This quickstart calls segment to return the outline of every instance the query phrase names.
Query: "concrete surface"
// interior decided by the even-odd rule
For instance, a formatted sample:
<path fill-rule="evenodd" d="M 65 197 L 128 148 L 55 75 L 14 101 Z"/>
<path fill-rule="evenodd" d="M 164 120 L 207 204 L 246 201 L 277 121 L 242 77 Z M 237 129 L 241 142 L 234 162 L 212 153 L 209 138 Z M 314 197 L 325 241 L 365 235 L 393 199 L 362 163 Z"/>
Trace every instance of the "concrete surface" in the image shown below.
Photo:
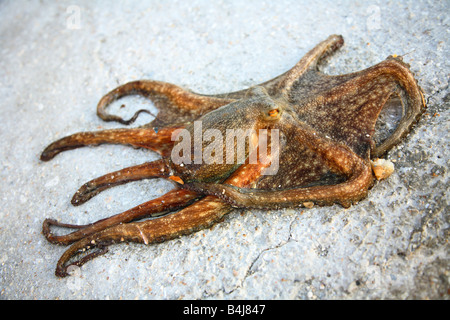
<path fill-rule="evenodd" d="M 249 1 L 81 1 L 29 1 L 1 1 L 0 6 L 0 137 L 1 141 L 0 158 L 0 299 L 368 299 L 448 299 L 449 281 L 448 209 L 449 119 L 449 1 Z M 102 174 L 157 158 L 153 153 L 120 146 L 104 146 L 67 152 L 46 163 L 40 162 L 37 156 L 50 142 L 74 132 L 120 126 L 104 123 L 96 117 L 95 106 L 102 95 L 118 85 L 134 79 L 148 78 L 171 82 L 202 93 L 217 93 L 240 89 L 276 76 L 293 66 L 307 50 L 332 33 L 343 34 L 346 44 L 323 70 L 331 74 L 347 73 L 368 67 L 393 54 L 404 55 L 425 92 L 429 108 L 419 124 L 403 143 L 389 153 L 396 166 L 395 172 L 388 180 L 377 183 L 365 200 L 347 210 L 337 206 L 299 210 L 288 209 L 267 212 L 256 210 L 235 211 L 214 228 L 159 245 L 122 244 L 111 247 L 109 253 L 86 264 L 71 277 L 59 279 L 54 276 L 55 263 L 66 248 L 48 244 L 41 233 L 41 222 L 49 216 L 65 222 L 84 224 L 123 211 L 169 190 L 172 184 L 162 181 L 141 181 L 111 189 L 78 208 L 70 206 L 70 197 L 83 183 Z M 151 108 L 151 104 L 140 98 L 126 98 L 127 108 L 119 110 L 119 102 L 112 111 L 129 116 L 141 106 Z M 150 117 L 142 114 L 138 124 L 148 122 Z"/>

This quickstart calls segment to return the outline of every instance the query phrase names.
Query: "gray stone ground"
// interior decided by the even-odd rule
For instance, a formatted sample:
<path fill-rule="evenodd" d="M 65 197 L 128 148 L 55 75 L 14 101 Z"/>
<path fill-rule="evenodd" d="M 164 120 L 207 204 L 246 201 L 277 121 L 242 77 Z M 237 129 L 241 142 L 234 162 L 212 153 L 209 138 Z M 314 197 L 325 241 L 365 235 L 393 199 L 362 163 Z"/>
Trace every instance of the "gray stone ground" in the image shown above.
<path fill-rule="evenodd" d="M 448 299 L 449 279 L 448 210 L 449 116 L 449 1 L 299 1 L 120 1 L 68 1 L 1 1 L 0 6 L 0 109 L 1 113 L 0 186 L 0 299 L 380 299 Z M 221 223 L 211 229 L 158 245 L 123 244 L 111 247 L 109 253 L 86 264 L 71 277 L 59 279 L 54 276 L 55 263 L 66 248 L 48 244 L 41 234 L 41 223 L 47 216 L 81 225 L 123 211 L 169 190 L 172 184 L 162 181 L 141 181 L 111 189 L 78 208 L 70 206 L 70 197 L 83 183 L 102 174 L 157 158 L 153 153 L 120 146 L 104 146 L 67 152 L 46 163 L 40 162 L 38 156 L 45 146 L 56 139 L 74 132 L 120 126 L 101 122 L 95 115 L 95 106 L 102 95 L 118 85 L 134 79 L 148 78 L 171 82 L 202 93 L 226 92 L 248 87 L 276 76 L 293 66 L 307 50 L 332 33 L 343 34 L 346 44 L 323 70 L 331 74 L 347 73 L 368 67 L 393 54 L 404 55 L 425 92 L 429 108 L 419 124 L 403 143 L 390 152 L 388 157 L 395 162 L 396 172 L 387 180 L 377 183 L 365 200 L 347 210 L 337 206 L 297 210 L 291 209 L 272 211 L 246 210 L 233 212 Z M 152 108 L 151 104 L 141 98 L 126 98 L 127 108 L 119 110 L 119 102 L 113 112 L 128 116 L 140 107 Z M 142 115 L 138 124 L 149 121 L 149 116 Z"/>

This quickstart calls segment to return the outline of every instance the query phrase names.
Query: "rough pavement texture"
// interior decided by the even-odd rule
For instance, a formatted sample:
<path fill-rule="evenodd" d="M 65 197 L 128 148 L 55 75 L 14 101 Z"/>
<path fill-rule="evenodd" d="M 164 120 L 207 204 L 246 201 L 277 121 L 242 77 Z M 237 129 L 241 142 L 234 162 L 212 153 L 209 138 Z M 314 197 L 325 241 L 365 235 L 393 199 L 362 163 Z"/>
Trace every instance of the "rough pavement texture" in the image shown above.
<path fill-rule="evenodd" d="M 449 277 L 448 212 L 449 116 L 449 1 L 378 1 L 374 4 L 362 1 L 296 1 L 289 1 L 112 1 L 63 1 L 1 1 L 0 6 L 0 110 L 1 114 L 0 185 L 0 299 L 134 299 L 426 299 L 448 299 Z M 121 146 L 102 146 L 63 153 L 50 162 L 39 162 L 39 154 L 50 142 L 74 132 L 120 126 L 103 122 L 95 116 L 95 106 L 102 95 L 118 85 L 131 80 L 145 78 L 171 82 L 202 93 L 229 92 L 265 81 L 289 69 L 314 45 L 332 33 L 343 34 L 346 44 L 322 69 L 329 74 L 346 73 L 366 68 L 393 54 L 404 55 L 425 93 L 429 108 L 418 125 L 404 142 L 390 152 L 388 158 L 395 162 L 395 172 L 389 179 L 377 183 L 366 199 L 348 209 L 337 206 L 297 210 L 291 209 L 272 211 L 246 210 L 233 212 L 221 223 L 211 229 L 158 245 L 123 244 L 110 247 L 109 253 L 86 264 L 71 277 L 59 279 L 54 276 L 55 263 L 66 248 L 48 244 L 41 233 L 41 222 L 49 216 L 70 223 L 85 224 L 125 210 L 164 193 L 172 187 L 170 183 L 156 180 L 136 182 L 109 190 L 77 208 L 70 206 L 70 197 L 83 183 L 102 174 L 157 158 L 156 154 Z M 141 98 L 126 98 L 127 107 L 119 110 L 120 102 L 111 111 L 126 116 L 141 107 L 152 108 L 151 104 Z M 149 121 L 149 116 L 141 115 L 138 125 Z"/>

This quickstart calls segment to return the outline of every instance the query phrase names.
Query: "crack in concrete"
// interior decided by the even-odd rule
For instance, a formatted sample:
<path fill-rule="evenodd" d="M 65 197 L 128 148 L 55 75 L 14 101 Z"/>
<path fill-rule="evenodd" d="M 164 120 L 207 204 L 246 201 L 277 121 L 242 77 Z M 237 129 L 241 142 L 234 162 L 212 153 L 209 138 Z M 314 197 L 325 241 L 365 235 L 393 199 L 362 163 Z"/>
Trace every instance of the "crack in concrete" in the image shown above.
<path fill-rule="evenodd" d="M 256 272 L 252 272 L 253 267 L 256 263 L 262 256 L 265 253 L 269 251 L 274 250 L 281 248 L 290 242 L 293 241 L 298 242 L 292 236 L 292 227 L 294 223 L 296 220 L 296 216 L 294 215 L 292 220 L 289 224 L 289 234 L 286 240 L 282 241 L 276 245 L 268 248 L 266 248 L 260 251 L 250 264 L 244 276 L 240 281 L 238 285 L 234 288 L 228 291 L 225 290 L 225 288 L 222 288 L 223 292 L 228 295 L 232 294 L 233 292 L 242 287 L 248 277 L 254 274 Z"/>

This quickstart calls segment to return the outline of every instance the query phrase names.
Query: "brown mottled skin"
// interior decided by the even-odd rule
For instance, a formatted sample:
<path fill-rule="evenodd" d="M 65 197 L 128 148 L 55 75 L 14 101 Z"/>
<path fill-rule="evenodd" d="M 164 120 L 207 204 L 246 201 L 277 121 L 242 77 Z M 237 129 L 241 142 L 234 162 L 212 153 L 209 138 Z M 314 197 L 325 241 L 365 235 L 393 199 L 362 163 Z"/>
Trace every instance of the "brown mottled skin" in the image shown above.
<path fill-rule="evenodd" d="M 130 241 L 148 244 L 165 241 L 209 227 L 220 220 L 235 207 L 269 209 L 274 208 L 337 204 L 347 207 L 366 197 L 374 179 L 369 159 L 382 156 L 404 137 L 426 108 L 421 91 L 407 65 L 399 58 L 389 57 L 384 61 L 365 70 L 345 75 L 331 76 L 319 72 L 317 66 L 323 59 L 343 45 L 343 37 L 332 35 L 309 52 L 289 71 L 260 85 L 241 91 L 216 95 L 203 95 L 190 92 L 172 84 L 148 80 L 130 82 L 111 91 L 98 103 L 97 112 L 101 119 L 128 124 L 134 122 L 141 109 L 129 121 L 107 113 L 106 109 L 109 104 L 125 95 L 138 94 L 150 99 L 160 111 L 155 119 L 147 125 L 130 129 L 114 129 L 95 132 L 77 133 L 54 142 L 45 149 L 41 156 L 42 161 L 50 160 L 59 152 L 84 146 L 106 143 L 125 144 L 149 149 L 159 153 L 163 159 L 117 171 L 95 179 L 82 186 L 73 197 L 72 204 L 80 205 L 107 188 L 140 179 L 163 178 L 177 182 L 174 190 L 127 211 L 85 226 L 63 224 L 47 218 L 43 224 L 43 233 L 50 242 L 63 245 L 72 244 L 57 263 L 56 276 L 68 276 L 67 268 L 71 265 L 79 265 L 107 251 L 107 246 L 115 242 Z M 222 132 L 229 128 L 280 130 L 279 171 L 274 175 L 263 175 L 264 169 L 271 163 L 217 164 L 199 164 L 177 165 L 170 159 L 172 148 L 176 145 L 171 136 L 183 127 L 192 134 L 195 120 L 201 121 L 204 129 L 217 129 Z M 395 131 L 377 146 L 373 139 L 375 124 L 382 108 L 391 97 L 400 97 L 404 113 Z M 78 229 L 72 233 L 61 236 L 53 235 L 49 228 L 53 225 Z M 155 219 L 138 221 L 138 219 L 167 212 L 175 212 Z M 73 261 L 83 250 L 98 249 Z"/>

